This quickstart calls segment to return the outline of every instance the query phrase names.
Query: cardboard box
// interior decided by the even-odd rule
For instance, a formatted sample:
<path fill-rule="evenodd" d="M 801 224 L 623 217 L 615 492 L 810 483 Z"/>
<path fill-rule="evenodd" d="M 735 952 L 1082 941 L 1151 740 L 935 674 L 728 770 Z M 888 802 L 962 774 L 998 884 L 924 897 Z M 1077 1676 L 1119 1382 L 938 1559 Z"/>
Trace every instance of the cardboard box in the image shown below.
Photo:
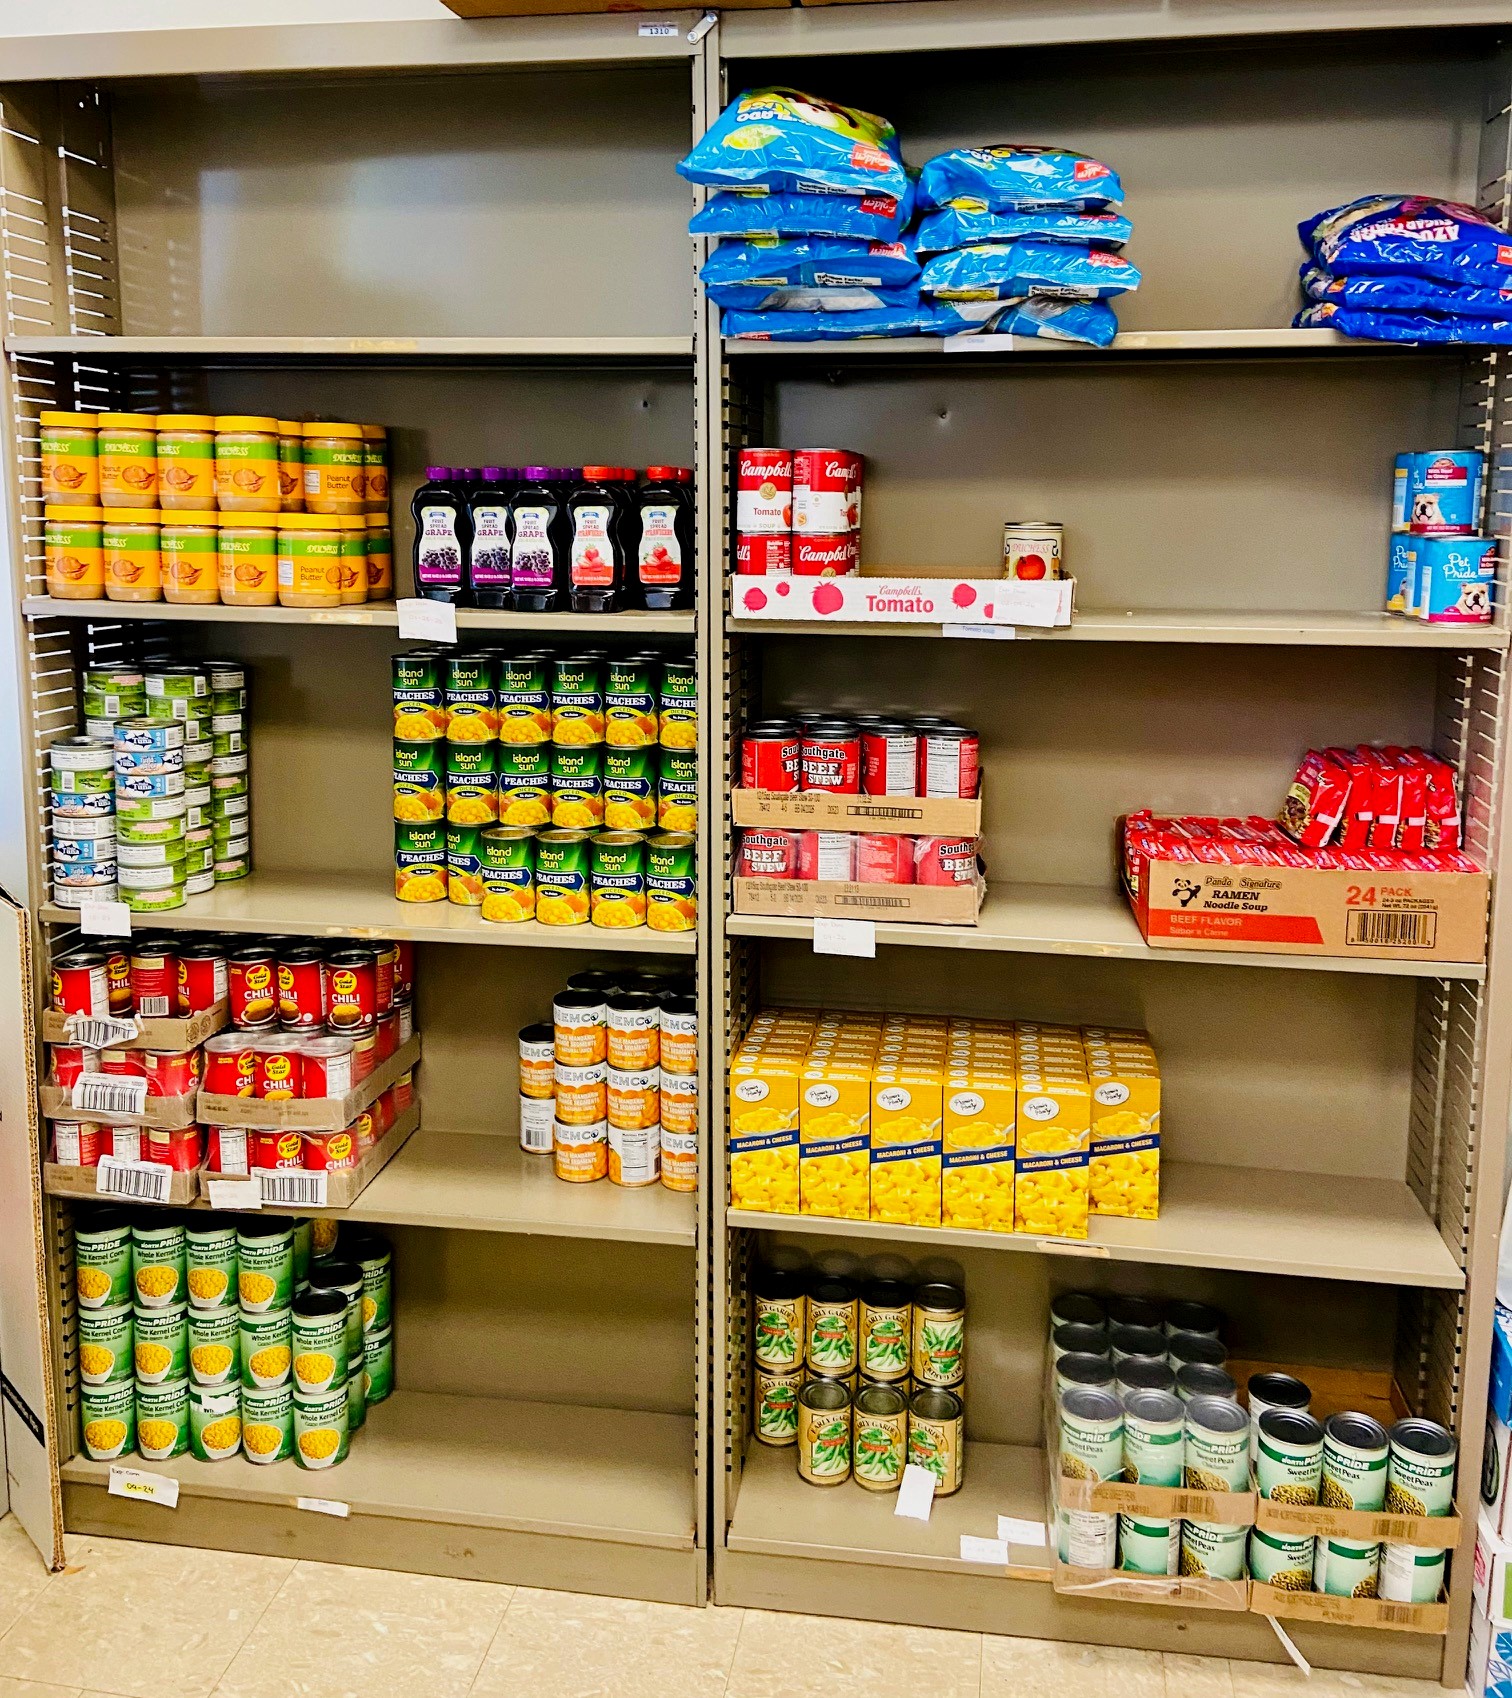
<path fill-rule="evenodd" d="M 1492 1410 L 1488 1412 L 1481 1479 L 1481 1516 L 1497 1534 L 1512 1535 L 1512 1522 L 1509 1518 L 1509 1502 L 1512 1498 L 1509 1482 L 1512 1471 L 1512 1428 Z"/>
<path fill-rule="evenodd" d="M 1156 860 L 1150 863 L 1133 913 L 1150 948 L 1295 954 L 1478 964 L 1485 960 L 1489 877 L 1482 873 L 1439 873 L 1363 874 L 1357 871 L 1193 864 Z"/>
<path fill-rule="evenodd" d="M 973 885 L 931 886 L 901 886 L 843 881 L 762 880 L 736 877 L 733 881 L 733 913 L 782 917 L 869 919 L 878 922 L 975 926 L 985 893 L 985 881 L 979 878 Z"/>
<path fill-rule="evenodd" d="M 1512 1624 L 1495 1624 L 1477 1611 L 1472 1615 L 1467 1676 L 1467 1691 L 1470 1698 L 1512 1698 Z"/>
<path fill-rule="evenodd" d="M 69 1166 L 48 1162 L 43 1166 L 43 1190 L 49 1194 L 77 1199 L 94 1199 L 100 1195 L 98 1188 L 99 1169 L 95 1167 Z M 169 1194 L 161 1205 L 139 1199 L 132 1201 L 131 1207 L 165 1206 L 182 1208 L 192 1206 L 201 1194 L 201 1170 L 188 1171 L 173 1169 Z M 105 1193 L 111 1202 L 119 1202 L 121 1198 Z"/>
<path fill-rule="evenodd" d="M 730 616 L 737 629 L 742 620 L 853 623 L 958 624 L 1020 626 L 1047 629 L 1071 625 L 1076 583 L 1072 578 L 1039 581 L 931 576 L 921 571 L 901 575 L 867 572 L 837 577 L 735 575 L 729 581 Z"/>
<path fill-rule="evenodd" d="M 732 794 L 732 822 L 738 826 L 794 830 L 811 829 L 830 831 L 878 832 L 910 835 L 981 836 L 981 799 L 892 797 L 805 792 L 778 794 L 736 788 Z"/>
<path fill-rule="evenodd" d="M 1512 1625 L 1512 1542 L 1498 1534 L 1483 1515 L 1478 1522 L 1473 1563 L 1473 1594 L 1476 1610 L 1497 1625 Z"/>
<path fill-rule="evenodd" d="M 1252 1612 L 1272 1617 L 1345 1626 L 1442 1635 L 1448 1631 L 1448 1602 L 1425 1604 L 1398 1603 L 1374 1599 L 1357 1599 L 1277 1589 L 1259 1581 L 1250 1582 Z"/>
<path fill-rule="evenodd" d="M 1256 1492 L 1219 1493 L 1182 1488 L 1132 1484 L 1114 1480 L 1098 1481 L 1061 1477 L 1055 1482 L 1060 1508 L 1140 1515 L 1152 1520 L 1186 1518 L 1233 1526 L 1249 1526 L 1256 1523 L 1258 1502 Z"/>
<path fill-rule="evenodd" d="M 70 1089 L 55 1085 L 44 1085 L 39 1092 L 43 1117 L 52 1120 L 68 1120 L 169 1130 L 183 1130 L 195 1124 L 197 1119 L 195 1093 L 173 1098 L 147 1097 L 145 1111 L 140 1115 L 81 1110 L 73 1107 Z"/>
<path fill-rule="evenodd" d="M 326 1201 L 323 1205 L 309 1205 L 284 1197 L 275 1197 L 267 1201 L 267 1206 L 288 1209 L 301 1215 L 343 1210 L 351 1206 L 382 1169 L 393 1159 L 419 1126 L 422 1105 L 417 1098 L 394 1125 L 363 1157 L 356 1168 L 315 1174 L 304 1170 L 277 1170 L 268 1177 L 275 1179 L 279 1171 L 287 1171 L 291 1179 L 324 1178 Z M 249 1175 L 207 1171 L 201 1176 L 206 1186 L 211 1179 L 243 1180 Z"/>
<path fill-rule="evenodd" d="M 1300 1536 L 1323 1536 L 1366 1542 L 1394 1542 L 1430 1549 L 1454 1550 L 1459 1543 L 1463 1524 L 1459 1516 L 1421 1517 L 1283 1504 L 1259 1500 L 1254 1523 L 1270 1532 Z"/>
<path fill-rule="evenodd" d="M 138 1036 L 105 1047 L 177 1052 L 197 1047 L 229 1024 L 229 1004 L 223 1001 L 211 1009 L 186 1017 L 144 1018 L 131 1016 L 138 1028 Z M 73 1043 L 78 1041 L 69 1030 L 70 1017 L 49 1009 L 43 1016 L 43 1038 L 50 1043 Z"/>
<path fill-rule="evenodd" d="M 199 1092 L 197 1117 L 203 1125 L 226 1125 L 273 1130 L 338 1131 L 345 1128 L 405 1072 L 419 1063 L 421 1053 L 419 1033 L 414 1035 L 396 1052 L 342 1098 L 318 1098 L 267 1100 Z"/>

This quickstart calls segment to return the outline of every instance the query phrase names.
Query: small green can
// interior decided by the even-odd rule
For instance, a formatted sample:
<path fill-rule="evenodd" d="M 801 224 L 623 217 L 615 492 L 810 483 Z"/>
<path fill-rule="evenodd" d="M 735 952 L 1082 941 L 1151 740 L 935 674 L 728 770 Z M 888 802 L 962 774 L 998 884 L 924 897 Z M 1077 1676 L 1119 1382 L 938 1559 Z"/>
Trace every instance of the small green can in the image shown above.
<path fill-rule="evenodd" d="M 367 1404 L 378 1404 L 391 1396 L 394 1386 L 393 1333 L 391 1327 L 381 1331 L 369 1329 L 364 1336 L 365 1386 Z"/>
<path fill-rule="evenodd" d="M 154 698 L 193 702 L 205 697 L 205 705 L 208 709 L 210 688 L 207 674 L 197 669 L 163 669 L 146 672 L 145 689 L 150 714 Z"/>
<path fill-rule="evenodd" d="M 201 1226 L 192 1222 L 186 1228 L 187 1297 L 191 1310 L 207 1312 L 235 1308 L 238 1300 L 237 1291 L 238 1256 L 236 1228 L 228 1225 Z"/>
<path fill-rule="evenodd" d="M 206 1387 L 191 1385 L 189 1389 L 189 1448 L 194 1457 L 207 1462 L 223 1461 L 238 1454 L 242 1447 L 241 1393 L 237 1387 Z"/>
<path fill-rule="evenodd" d="M 257 1315 L 287 1310 L 291 1302 L 295 1285 L 294 1226 L 287 1217 L 270 1216 L 263 1218 L 245 1218 L 237 1228 L 238 1282 L 239 1304 L 244 1313 Z"/>
<path fill-rule="evenodd" d="M 448 881 L 448 900 L 454 904 L 480 906 L 483 898 L 482 871 L 480 843 L 483 828 L 476 825 L 448 825 L 446 830 Z"/>
<path fill-rule="evenodd" d="M 536 839 L 537 916 L 543 923 L 558 924 L 584 923 L 588 920 L 591 877 L 591 832 L 579 829 L 553 829 L 539 832 Z"/>
<path fill-rule="evenodd" d="M 646 918 L 646 846 L 642 834 L 625 831 L 606 831 L 596 834 L 592 847 L 592 871 L 591 916 L 593 925 L 621 929 L 643 925 Z"/>
<path fill-rule="evenodd" d="M 657 823 L 657 751 L 649 747 L 617 747 L 611 744 L 605 751 L 603 792 L 606 824 L 610 829 L 644 831 L 654 828 Z"/>
<path fill-rule="evenodd" d="M 393 742 L 393 770 L 396 787 L 402 780 L 423 781 L 441 776 L 445 770 L 447 745 L 435 740 L 395 738 Z"/>
<path fill-rule="evenodd" d="M 188 1373 L 188 1344 L 187 1305 L 180 1303 L 165 1309 L 149 1309 L 137 1305 L 133 1315 L 135 1375 L 139 1385 L 167 1384 L 184 1379 Z"/>
<path fill-rule="evenodd" d="M 241 1391 L 242 1433 L 243 1452 L 250 1463 L 269 1464 L 291 1458 L 294 1450 L 293 1395 L 291 1385 L 272 1387 L 243 1387 Z"/>
<path fill-rule="evenodd" d="M 111 1309 L 78 1311 L 78 1336 L 80 1373 L 84 1387 L 96 1387 L 132 1380 L 134 1372 L 134 1336 L 133 1313 L 130 1304 Z"/>
<path fill-rule="evenodd" d="M 155 1385 L 138 1384 L 136 1397 L 137 1441 L 141 1455 L 148 1460 L 163 1461 L 184 1453 L 189 1447 L 188 1418 L 188 1381 L 181 1380 Z"/>
<path fill-rule="evenodd" d="M 1312 1589 L 1330 1596 L 1350 1598 L 1375 1598 L 1379 1595 L 1381 1544 L 1319 1536 L 1316 1540 Z"/>
<path fill-rule="evenodd" d="M 593 655 L 557 658 L 552 664 L 551 686 L 553 742 L 574 746 L 602 742 L 604 735 L 604 669 L 602 661 Z"/>
<path fill-rule="evenodd" d="M 359 1432 L 365 1426 L 367 1398 L 365 1358 L 360 1356 L 349 1371 L 347 1382 L 348 1402 L 348 1427 L 351 1434 Z"/>
<path fill-rule="evenodd" d="M 440 820 L 423 823 L 395 823 L 395 892 L 398 899 L 411 901 L 444 900 L 447 887 L 447 859 L 446 826 Z"/>
<path fill-rule="evenodd" d="M 482 830 L 479 838 L 482 890 L 482 918 L 489 921 L 506 922 L 531 920 L 535 913 L 535 836 L 529 828 L 518 826 L 498 826 Z"/>
<path fill-rule="evenodd" d="M 335 1466 L 345 1460 L 349 1451 L 350 1436 L 347 1386 L 343 1384 L 318 1396 L 293 1398 L 293 1419 L 296 1463 L 307 1469 L 322 1469 Z"/>
<path fill-rule="evenodd" d="M 292 1339 L 295 1394 L 302 1397 L 320 1396 L 345 1383 L 348 1371 L 347 1300 L 338 1291 L 309 1289 L 298 1294 L 292 1306 Z"/>
<path fill-rule="evenodd" d="M 396 822 L 440 819 L 445 811 L 445 775 L 440 771 L 439 743 L 396 742 L 394 746 L 393 791 L 393 811 Z"/>
<path fill-rule="evenodd" d="M 93 1461 L 112 1461 L 134 1448 L 136 1443 L 136 1391 L 134 1381 L 115 1381 L 96 1387 L 85 1386 L 80 1390 L 81 1440 L 85 1454 Z"/>
<path fill-rule="evenodd" d="M 563 745 L 553 744 L 550 753 L 550 774 L 553 790 L 573 787 L 590 778 L 603 779 L 605 749 L 602 744 L 584 745 Z"/>
<path fill-rule="evenodd" d="M 185 1228 L 178 1220 L 138 1219 L 132 1224 L 133 1301 L 142 1307 L 167 1308 L 185 1302 L 187 1265 Z"/>
<path fill-rule="evenodd" d="M 525 653 L 502 658 L 498 672 L 498 687 L 501 693 L 517 694 L 550 693 L 551 660 L 543 653 Z"/>
<path fill-rule="evenodd" d="M 693 660 L 668 660 L 663 664 L 660 697 L 660 742 L 664 748 L 691 750 L 696 746 L 698 722 L 698 696 L 696 670 Z"/>
<path fill-rule="evenodd" d="M 357 1264 L 362 1272 L 364 1295 L 362 1317 L 365 1332 L 385 1332 L 392 1326 L 392 1252 L 387 1242 L 372 1233 L 359 1232 L 342 1236 L 341 1249 L 344 1256 Z"/>
<path fill-rule="evenodd" d="M 655 744 L 658 732 L 657 698 L 654 680 L 656 657 L 647 655 L 631 655 L 609 661 L 605 681 L 604 712 L 606 742 L 619 748 L 649 747 Z"/>
<path fill-rule="evenodd" d="M 498 746 L 494 741 L 482 742 L 448 742 L 445 746 L 445 769 L 448 787 L 495 776 L 497 771 Z"/>
<path fill-rule="evenodd" d="M 455 779 L 448 778 L 446 793 L 446 817 L 449 824 L 461 828 L 477 829 L 497 819 L 499 808 L 497 775 L 491 771 Z"/>
<path fill-rule="evenodd" d="M 214 1386 L 237 1383 L 242 1320 L 237 1307 L 230 1307 L 201 1311 L 190 1308 L 187 1319 L 189 1376 L 192 1384 Z"/>
<path fill-rule="evenodd" d="M 550 823 L 551 797 L 550 759 L 551 745 L 543 742 L 525 746 L 501 745 L 498 761 L 498 817 L 502 825 L 537 827 Z"/>
<path fill-rule="evenodd" d="M 75 1285 L 81 1309 L 102 1310 L 130 1306 L 133 1296 L 131 1226 L 126 1211 L 114 1208 L 102 1208 L 80 1213 L 75 1230 Z"/>
<path fill-rule="evenodd" d="M 444 693 L 450 728 L 462 721 L 477 722 L 469 728 L 465 740 L 477 733 L 477 740 L 492 739 L 497 725 L 497 666 L 493 657 L 482 652 L 448 655 L 446 662 Z"/>
<path fill-rule="evenodd" d="M 243 1387 L 266 1389 L 288 1384 L 291 1377 L 292 1353 L 292 1316 L 289 1308 L 276 1311 L 259 1313 L 241 1312 L 239 1326 L 239 1354 Z"/>
<path fill-rule="evenodd" d="M 1274 1502 L 1314 1506 L 1318 1501 L 1322 1470 L 1323 1428 L 1309 1413 L 1294 1409 L 1274 1408 L 1265 1410 L 1257 1423 L 1255 1473 L 1259 1496 Z"/>

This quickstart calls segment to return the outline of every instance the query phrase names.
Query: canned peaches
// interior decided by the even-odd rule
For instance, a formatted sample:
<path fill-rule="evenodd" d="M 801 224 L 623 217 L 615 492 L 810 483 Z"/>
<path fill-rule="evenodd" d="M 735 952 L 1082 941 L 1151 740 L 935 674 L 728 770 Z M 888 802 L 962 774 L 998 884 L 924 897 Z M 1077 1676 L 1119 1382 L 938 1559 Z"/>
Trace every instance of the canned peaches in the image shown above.
<path fill-rule="evenodd" d="M 697 1134 L 671 1132 L 664 1125 L 661 1130 L 661 1181 L 666 1188 L 681 1192 L 696 1191 L 698 1177 Z"/>
<path fill-rule="evenodd" d="M 698 1076 L 670 1074 L 664 1071 L 660 1079 L 660 1116 L 664 1130 L 674 1134 L 696 1134 L 698 1127 Z"/>
<path fill-rule="evenodd" d="M 660 1010 L 657 999 L 646 993 L 626 992 L 610 995 L 606 1000 L 606 1016 L 607 1061 L 612 1069 L 632 1070 L 655 1068 L 659 1062 Z"/>

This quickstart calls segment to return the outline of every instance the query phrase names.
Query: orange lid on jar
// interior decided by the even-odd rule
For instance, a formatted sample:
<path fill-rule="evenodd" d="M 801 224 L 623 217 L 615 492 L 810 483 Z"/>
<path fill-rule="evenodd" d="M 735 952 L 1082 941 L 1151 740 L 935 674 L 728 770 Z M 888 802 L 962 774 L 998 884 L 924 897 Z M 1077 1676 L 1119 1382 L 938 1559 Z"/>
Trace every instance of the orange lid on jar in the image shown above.
<path fill-rule="evenodd" d="M 95 428 L 100 421 L 101 415 L 92 413 L 57 411 L 43 411 L 39 416 L 39 422 L 42 427 L 78 427 Z"/>
<path fill-rule="evenodd" d="M 214 427 L 220 434 L 236 434 L 247 433 L 277 435 L 280 427 L 278 420 L 270 417 L 247 415 L 226 415 L 215 417 Z"/>
<path fill-rule="evenodd" d="M 44 523 L 84 523 L 104 520 L 106 513 L 104 507 L 92 506 L 76 506 L 50 505 L 45 508 Z"/>
<path fill-rule="evenodd" d="M 188 527 L 219 528 L 223 516 L 217 511 L 165 511 L 162 515 L 162 522 L 164 529 L 177 526 Z"/>
<path fill-rule="evenodd" d="M 210 415 L 184 414 L 157 415 L 156 428 L 161 432 L 187 431 L 200 432 L 214 431 L 217 421 L 215 417 Z"/>
<path fill-rule="evenodd" d="M 345 423 L 307 422 L 300 427 L 305 438 L 317 438 L 328 437 L 361 440 L 364 428 L 360 425 Z"/>
<path fill-rule="evenodd" d="M 283 513 L 271 516 L 278 528 L 290 530 L 340 530 L 352 528 L 350 519 L 343 516 L 317 513 Z"/>
<path fill-rule="evenodd" d="M 108 429 L 154 431 L 159 427 L 157 415 L 122 412 L 109 412 L 96 415 L 95 420 L 99 428 Z"/>

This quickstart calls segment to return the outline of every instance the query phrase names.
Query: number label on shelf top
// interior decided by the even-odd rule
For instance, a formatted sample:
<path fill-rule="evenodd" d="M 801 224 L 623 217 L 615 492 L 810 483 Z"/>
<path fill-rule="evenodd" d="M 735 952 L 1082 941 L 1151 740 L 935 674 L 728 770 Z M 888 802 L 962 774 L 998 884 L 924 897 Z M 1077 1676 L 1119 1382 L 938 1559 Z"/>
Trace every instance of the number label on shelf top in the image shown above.
<path fill-rule="evenodd" d="M 455 605 L 450 603 L 423 598 L 402 598 L 397 601 L 398 634 L 401 640 L 435 641 L 454 644 L 458 641 Z"/>

